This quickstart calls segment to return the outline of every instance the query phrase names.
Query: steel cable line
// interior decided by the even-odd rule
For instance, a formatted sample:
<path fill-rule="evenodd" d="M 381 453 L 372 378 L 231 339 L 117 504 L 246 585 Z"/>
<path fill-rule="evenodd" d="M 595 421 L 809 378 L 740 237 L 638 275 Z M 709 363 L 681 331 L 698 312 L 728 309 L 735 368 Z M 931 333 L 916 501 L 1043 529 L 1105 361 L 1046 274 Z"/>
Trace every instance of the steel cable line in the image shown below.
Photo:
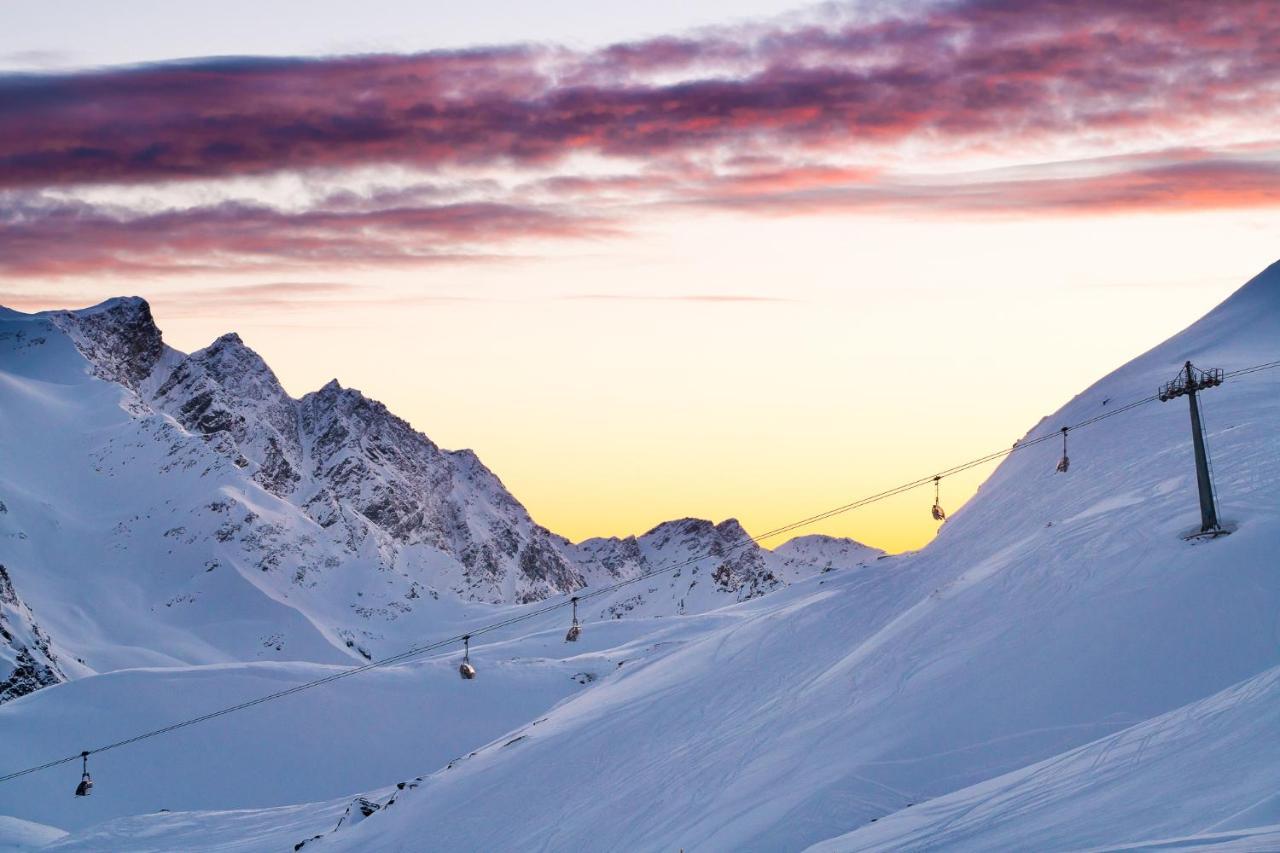
<path fill-rule="evenodd" d="M 570 605 L 568 598 L 481 627 L 427 644 L 410 648 L 397 654 L 333 673 L 326 676 L 88 750 L 0 776 L 1 783 L 78 760 L 85 756 L 109 751 L 273 701 L 374 669 L 390 666 L 463 641 L 464 637 L 474 637 L 529 620 Z M 718 552 L 705 552 L 670 565 L 663 566 L 594 590 L 585 590 L 575 595 L 579 602 L 610 593 L 629 585 L 674 571 L 713 556 L 722 556 L 782 534 L 918 488 L 933 482 L 935 477 L 950 476 L 1005 457 L 1013 453 L 1061 437 L 1061 430 L 1054 431 L 918 479 L 747 538 Z M 1089 426 L 1158 400 L 1159 395 L 1150 395 L 1068 427 L 1072 431 Z M 1279 360 L 1239 369 L 1225 374 L 1224 378 L 1238 377 L 1280 366 Z"/>
<path fill-rule="evenodd" d="M 1224 373 L 1224 379 L 1229 378 L 1246 375 L 1264 370 L 1280 367 L 1280 361 L 1273 361 L 1266 363 L 1247 367 Z"/>

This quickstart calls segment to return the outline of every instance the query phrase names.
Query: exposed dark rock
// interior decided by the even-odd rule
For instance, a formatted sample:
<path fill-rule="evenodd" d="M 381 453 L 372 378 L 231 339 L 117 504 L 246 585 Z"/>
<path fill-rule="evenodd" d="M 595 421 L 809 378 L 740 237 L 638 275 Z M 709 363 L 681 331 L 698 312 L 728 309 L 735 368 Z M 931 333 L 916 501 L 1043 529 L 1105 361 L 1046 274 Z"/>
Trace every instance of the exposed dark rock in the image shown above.
<path fill-rule="evenodd" d="M 352 826 L 361 822 L 382 809 L 385 806 L 365 797 L 361 796 L 355 798 L 349 805 L 335 827 L 335 831 L 343 828 Z"/>
<path fill-rule="evenodd" d="M 138 297 L 112 299 L 86 310 L 55 312 L 49 315 L 54 323 L 68 334 L 88 361 L 95 375 L 134 390 L 147 378 L 162 356 L 164 349 L 160 331 L 155 325 L 148 302 Z"/>
<path fill-rule="evenodd" d="M 67 680 L 58 663 L 49 638 L 36 622 L 31 610 L 19 596 L 5 567 L 0 564 L 0 644 L 0 673 L 4 673 L 7 661 L 8 673 L 0 682 L 0 704 Z"/>

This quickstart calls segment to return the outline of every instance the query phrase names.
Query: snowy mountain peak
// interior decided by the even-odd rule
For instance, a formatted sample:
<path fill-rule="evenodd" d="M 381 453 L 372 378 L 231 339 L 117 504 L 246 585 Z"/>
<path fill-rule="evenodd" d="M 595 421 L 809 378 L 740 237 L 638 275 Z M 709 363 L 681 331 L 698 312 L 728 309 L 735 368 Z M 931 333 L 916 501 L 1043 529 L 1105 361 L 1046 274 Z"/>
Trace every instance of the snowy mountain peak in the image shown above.
<path fill-rule="evenodd" d="M 738 519 L 734 518 L 728 518 L 713 527 L 717 535 L 724 539 L 735 540 L 741 540 L 751 538 Z"/>
<path fill-rule="evenodd" d="M 744 539 L 750 538 L 737 519 L 730 518 L 718 523 L 705 519 L 687 517 L 680 519 L 662 522 L 644 534 L 644 538 L 651 538 L 659 541 L 663 544 L 675 537 L 699 540 L 717 539 L 722 540 L 737 537 Z"/>
<path fill-rule="evenodd" d="M 116 382 L 135 391 L 165 354 L 160 330 L 155 323 L 148 303 L 139 297 L 122 297 L 111 299 L 86 309 L 48 312 L 44 315 L 69 336 L 88 361 L 94 374 L 106 380 Z"/>
<path fill-rule="evenodd" d="M 774 549 L 774 553 L 791 564 L 820 567 L 824 570 L 848 568 L 863 566 L 883 555 L 883 551 L 863 544 L 852 539 L 818 534 L 811 534 L 793 538 Z"/>
<path fill-rule="evenodd" d="M 226 332 L 213 341 L 203 352 L 220 352 L 227 351 L 234 352 L 243 350 L 255 354 L 253 350 L 247 347 L 238 333 L 234 332 Z"/>
<path fill-rule="evenodd" d="M 858 561 L 832 555 L 839 549 L 833 544 L 828 555 L 815 548 L 773 552 L 757 543 L 734 517 L 717 523 L 705 519 L 686 518 L 660 523 L 641 536 L 595 538 L 565 547 L 572 560 L 592 583 L 669 569 L 651 580 L 644 590 L 607 605 L 600 612 L 605 618 L 672 612 L 682 613 L 699 612 L 722 606 L 726 600 L 739 602 L 756 598 L 821 570 L 858 565 Z M 869 558 L 881 553 L 850 540 L 831 539 L 831 543 L 841 543 L 848 554 L 859 553 Z"/>
<path fill-rule="evenodd" d="M 83 309 L 72 309 L 66 312 L 80 317 L 84 317 L 102 313 L 115 313 L 120 312 L 145 313 L 150 317 L 150 306 L 145 298 L 138 296 L 121 296 L 107 299 L 100 303 Z"/>
<path fill-rule="evenodd" d="M 280 387 L 274 373 L 258 353 L 246 345 L 237 333 L 231 332 L 221 336 L 207 347 L 194 353 L 189 357 L 204 365 L 207 370 L 217 375 L 221 383 L 235 381 L 238 374 L 250 373 L 255 378 L 266 378 L 272 385 Z M 279 395 L 286 396 L 282 389 Z"/>

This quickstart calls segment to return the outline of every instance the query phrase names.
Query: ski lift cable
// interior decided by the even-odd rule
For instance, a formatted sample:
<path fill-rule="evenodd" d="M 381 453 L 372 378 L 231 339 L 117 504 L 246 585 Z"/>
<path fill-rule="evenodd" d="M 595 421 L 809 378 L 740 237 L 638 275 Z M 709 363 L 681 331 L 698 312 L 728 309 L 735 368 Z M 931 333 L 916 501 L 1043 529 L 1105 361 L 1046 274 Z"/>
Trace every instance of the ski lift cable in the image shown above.
<path fill-rule="evenodd" d="M 562 608 L 570 603 L 570 599 L 559 601 L 456 635 L 409 649 L 393 655 L 333 673 L 329 675 L 97 747 L 0 776 L 0 784 L 79 760 L 84 760 L 87 756 L 120 748 L 283 698 L 371 670 L 391 666 L 464 641 L 464 637 L 472 638 L 523 622 Z M 1045 434 L 938 472 L 782 526 L 721 549 L 718 555 L 709 551 L 670 565 L 660 567 L 597 589 L 581 591 L 574 596 L 579 602 L 613 592 L 623 587 L 674 571 L 713 556 L 723 555 L 773 537 L 933 483 L 935 479 L 953 475 L 996 460 L 1060 436 L 1060 429 Z M 1071 432 L 1158 400 L 1159 395 L 1151 395 L 1070 426 Z M 1278 360 L 1240 369 L 1224 374 L 1224 378 L 1232 378 L 1279 367 Z"/>
<path fill-rule="evenodd" d="M 1223 378 L 1226 379 L 1246 375 L 1264 370 L 1280 367 L 1280 361 L 1269 362 L 1223 373 Z"/>

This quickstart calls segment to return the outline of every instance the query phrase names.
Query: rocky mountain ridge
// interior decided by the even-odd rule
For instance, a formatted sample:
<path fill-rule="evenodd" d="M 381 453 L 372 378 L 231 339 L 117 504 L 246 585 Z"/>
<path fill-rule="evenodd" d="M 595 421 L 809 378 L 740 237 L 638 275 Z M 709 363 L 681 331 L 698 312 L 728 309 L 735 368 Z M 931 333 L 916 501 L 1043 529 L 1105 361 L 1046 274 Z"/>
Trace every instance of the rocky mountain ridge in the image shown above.
<path fill-rule="evenodd" d="M 530 601 L 581 587 L 585 581 L 567 563 L 550 533 L 538 525 L 473 453 L 444 451 L 377 402 L 334 381 L 296 401 L 287 394 L 269 366 L 234 333 L 225 334 L 204 349 L 185 356 L 165 346 L 146 302 L 136 297 L 111 300 L 86 311 L 56 312 L 54 322 L 69 334 L 97 376 L 122 385 L 135 393 L 138 403 L 170 416 L 189 432 L 215 439 L 212 444 L 270 494 L 295 503 L 353 553 L 371 539 L 385 568 L 392 567 L 402 546 L 422 544 L 447 554 L 465 567 L 463 582 L 455 591 L 464 598 L 494 603 Z"/>
<path fill-rule="evenodd" d="M 667 567 L 676 568 L 592 601 L 591 619 L 699 613 L 762 595 L 831 565 L 830 558 L 763 549 L 733 519 L 719 524 L 693 519 L 663 523 L 642 536 L 570 542 L 541 526 L 472 451 L 445 451 L 378 402 L 334 381 L 295 400 L 263 359 L 232 332 L 188 355 L 166 345 L 144 299 L 116 298 L 89 309 L 28 315 L 0 310 L 0 372 L 11 380 L 3 391 L 7 440 L 24 449 L 23 464 L 0 473 L 0 498 L 12 497 L 13 512 L 0 520 L 0 561 L 20 568 L 15 583 L 49 635 L 94 672 L 129 666 L 192 664 L 263 658 L 329 661 L 332 654 L 364 660 L 402 649 L 428 632 L 474 615 L 474 607 L 508 607 L 611 584 Z M 846 566 L 880 553 L 845 540 Z M 95 601 L 86 618 L 73 618 L 89 599 Z M 53 654 L 42 665 L 57 678 Z"/>

